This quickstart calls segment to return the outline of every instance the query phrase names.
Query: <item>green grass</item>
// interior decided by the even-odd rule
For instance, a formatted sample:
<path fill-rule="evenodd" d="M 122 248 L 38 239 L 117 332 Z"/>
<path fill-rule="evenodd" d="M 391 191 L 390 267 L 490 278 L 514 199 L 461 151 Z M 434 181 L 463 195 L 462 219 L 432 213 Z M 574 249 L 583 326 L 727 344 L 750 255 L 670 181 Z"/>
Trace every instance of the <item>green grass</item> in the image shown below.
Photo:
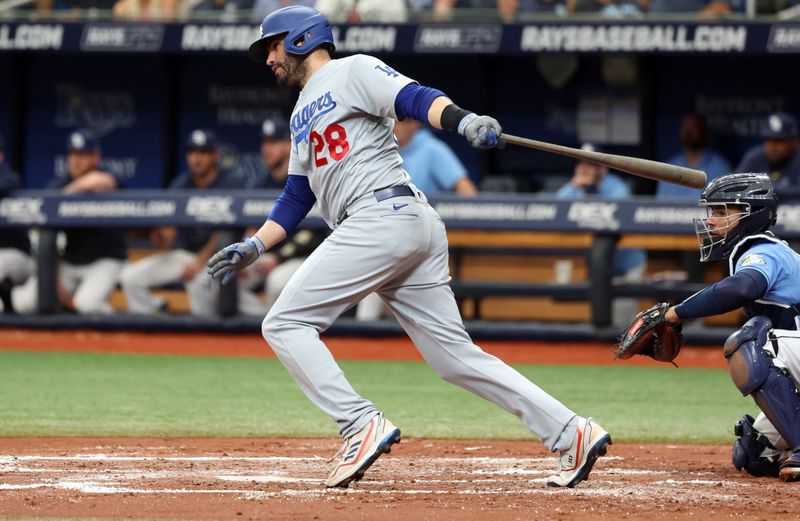
<path fill-rule="evenodd" d="M 285 437 L 336 436 L 335 424 L 307 400 L 277 360 L 266 359 L 0 352 L 0 436 L 184 436 Z M 734 388 L 727 373 L 721 370 L 634 367 L 621 364 L 611 367 L 581 366 L 515 366 L 524 374 L 581 415 L 593 415 L 619 441 L 660 441 L 714 443 L 732 440 L 732 423 L 746 411 L 753 412 L 756 408 Z M 528 438 L 529 434 L 514 417 L 487 402 L 439 379 L 426 364 L 414 362 L 344 362 L 340 363 L 356 390 L 376 403 L 410 437 L 493 438 Z"/>

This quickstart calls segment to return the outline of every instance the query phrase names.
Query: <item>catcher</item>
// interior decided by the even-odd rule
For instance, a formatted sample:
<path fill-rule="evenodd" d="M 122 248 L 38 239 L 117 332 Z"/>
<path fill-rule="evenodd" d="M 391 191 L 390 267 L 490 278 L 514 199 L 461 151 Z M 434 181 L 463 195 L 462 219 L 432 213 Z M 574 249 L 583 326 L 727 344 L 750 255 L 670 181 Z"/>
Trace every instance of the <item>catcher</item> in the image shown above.
<path fill-rule="evenodd" d="M 756 476 L 779 476 L 786 482 L 800 480 L 800 326 L 800 256 L 768 230 L 777 220 L 777 197 L 767 174 L 743 173 L 732 174 L 715 179 L 703 191 L 699 204 L 707 209 L 708 218 L 695 220 L 695 230 L 699 240 L 702 263 L 728 259 L 731 276 L 707 287 L 674 307 L 662 302 L 640 313 L 622 337 L 616 356 L 626 360 L 637 353 L 670 363 L 679 353 L 681 342 L 681 324 L 684 320 L 721 314 L 742 307 L 750 319 L 726 340 L 723 351 L 734 383 L 744 396 L 751 395 L 761 412 L 756 419 L 746 414 L 735 426 L 736 439 L 731 455 L 735 467 Z"/>

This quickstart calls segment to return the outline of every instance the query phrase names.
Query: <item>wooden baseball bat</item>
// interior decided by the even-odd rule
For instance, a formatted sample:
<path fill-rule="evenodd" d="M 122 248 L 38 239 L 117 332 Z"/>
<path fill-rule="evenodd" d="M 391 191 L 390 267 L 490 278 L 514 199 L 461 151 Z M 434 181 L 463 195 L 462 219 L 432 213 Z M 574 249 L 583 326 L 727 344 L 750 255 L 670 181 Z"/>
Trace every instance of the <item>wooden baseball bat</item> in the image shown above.
<path fill-rule="evenodd" d="M 659 181 L 663 181 L 698 189 L 704 188 L 707 181 L 706 173 L 702 171 L 655 161 L 625 156 L 583 150 L 515 136 L 503 133 L 501 137 L 507 143 L 526 147 L 584 160 L 603 165 L 616 170 Z"/>

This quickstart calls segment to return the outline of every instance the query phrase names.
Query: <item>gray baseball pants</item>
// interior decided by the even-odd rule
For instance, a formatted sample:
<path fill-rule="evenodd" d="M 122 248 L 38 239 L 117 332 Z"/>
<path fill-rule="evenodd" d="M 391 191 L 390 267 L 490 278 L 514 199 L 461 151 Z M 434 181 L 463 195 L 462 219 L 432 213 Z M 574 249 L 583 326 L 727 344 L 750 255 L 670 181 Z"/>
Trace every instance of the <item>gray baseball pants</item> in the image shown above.
<path fill-rule="evenodd" d="M 278 357 L 312 402 L 334 419 L 342 436 L 346 438 L 356 433 L 378 412 L 375 406 L 355 391 L 323 342 L 319 337 L 341 314 L 370 293 L 377 291 L 424 357 L 439 376 L 496 404 L 517 417 L 552 450 L 567 450 L 573 441 L 577 419 L 575 413 L 505 363 L 474 345 L 464 328 L 454 296 L 449 286 L 448 246 L 444 224 L 422 195 L 397 197 L 378 202 L 371 193 L 348 207 L 348 216 L 295 273 L 263 321 L 263 335 Z"/>

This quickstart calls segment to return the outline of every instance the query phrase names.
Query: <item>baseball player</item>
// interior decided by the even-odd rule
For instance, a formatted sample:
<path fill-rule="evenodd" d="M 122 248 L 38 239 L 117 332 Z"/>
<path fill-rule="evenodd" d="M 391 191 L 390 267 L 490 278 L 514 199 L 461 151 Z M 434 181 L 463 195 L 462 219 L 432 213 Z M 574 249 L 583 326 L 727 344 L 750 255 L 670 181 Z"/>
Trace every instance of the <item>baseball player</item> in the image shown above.
<path fill-rule="evenodd" d="M 736 172 L 767 172 L 775 185 L 779 190 L 800 185 L 800 125 L 796 117 L 786 112 L 778 112 L 769 115 L 762 124 L 761 133 L 763 143 L 753 147 L 746 152 L 737 168 Z"/>
<path fill-rule="evenodd" d="M 704 189 L 699 204 L 708 209 L 708 218 L 695 220 L 696 233 L 700 242 L 701 261 L 708 262 L 728 259 L 731 275 L 708 287 L 666 311 L 664 318 L 667 322 L 678 323 L 688 319 L 717 315 L 743 307 L 750 320 L 726 340 L 724 351 L 734 384 L 745 395 L 751 395 L 762 412 L 755 420 L 746 415 L 736 426 L 737 440 L 733 447 L 733 462 L 737 469 L 759 476 L 768 475 L 779 476 L 785 481 L 800 480 L 800 334 L 800 256 L 767 230 L 776 222 L 777 199 L 772 183 L 766 174 L 732 174 L 715 179 Z"/>
<path fill-rule="evenodd" d="M 99 230 L 92 228 L 70 228 L 65 231 L 66 245 L 62 260 L 59 264 L 58 283 L 58 299 L 63 308 L 85 314 L 108 313 L 112 311 L 107 301 L 116 286 L 119 273 L 127 257 L 126 234 L 123 230 Z M 116 174 L 98 170 L 101 158 L 100 144 L 90 132 L 77 130 L 69 135 L 67 141 L 67 176 L 55 178 L 48 184 L 48 188 L 59 189 L 65 194 L 90 193 L 113 191 L 123 186 L 123 178 Z M 37 307 L 37 277 L 31 276 L 26 283 L 12 289 L 13 308 L 19 313 L 34 313 Z"/>
<path fill-rule="evenodd" d="M 606 166 L 601 165 L 587 161 L 581 160 L 575 162 L 572 178 L 555 193 L 557 198 L 628 198 L 631 194 L 631 190 L 622 178 L 615 174 L 610 172 Z M 646 268 L 646 252 L 641 249 L 624 248 L 616 250 L 613 258 L 612 273 L 614 283 L 634 283 L 643 281 Z M 636 299 L 618 298 L 612 301 L 612 320 L 615 325 L 622 325 L 639 308 Z M 602 152 L 599 147 L 590 143 L 585 143 L 581 146 L 582 150 L 593 152 Z"/>
<path fill-rule="evenodd" d="M 267 118 L 262 122 L 261 131 L 260 153 L 264 169 L 264 175 L 253 184 L 252 188 L 261 189 L 283 189 L 285 185 L 288 174 L 289 159 L 291 147 L 290 132 L 285 120 L 277 118 Z"/>
<path fill-rule="evenodd" d="M 150 293 L 151 288 L 179 282 L 183 283 L 188 296 L 191 314 L 209 317 L 217 316 L 217 288 L 207 276 L 203 267 L 218 246 L 218 233 L 208 226 L 201 225 L 187 228 L 163 227 L 151 231 L 150 237 L 153 244 L 163 250 L 126 266 L 120 276 L 120 281 L 127 298 L 129 312 L 149 315 L 165 308 L 165 302 Z M 201 191 L 244 188 L 244 179 L 219 168 L 218 140 L 213 132 L 207 129 L 197 129 L 189 133 L 186 143 L 186 159 L 188 170 L 177 177 L 170 184 L 170 189 L 185 189 Z M 246 299 L 247 292 L 241 291 L 240 300 Z"/>
<path fill-rule="evenodd" d="M 339 488 L 361 478 L 370 465 L 400 439 L 400 431 L 370 402 L 355 391 L 319 337 L 337 317 L 369 293 L 377 291 L 434 370 L 446 380 L 482 396 L 514 414 L 552 450 L 560 453 L 557 472 L 548 482 L 553 486 L 573 486 L 586 478 L 597 458 L 604 454 L 612 439 L 593 419 L 580 417 L 506 364 L 475 346 L 465 331 L 449 282 L 448 248 L 444 224 L 403 170 L 393 133 L 394 121 L 410 117 L 463 135 L 472 146 L 485 149 L 501 145 L 501 127 L 495 119 L 462 110 L 437 89 L 423 87 L 372 56 L 358 55 L 333 60 L 334 41 L 328 20 L 312 8 L 291 6 L 267 15 L 261 26 L 261 37 L 250 46 L 249 57 L 270 67 L 280 84 L 302 88 L 290 120 L 292 147 L 287 185 L 265 223 L 251 238 L 223 249 L 208 261 L 210 275 L 223 281 L 290 234 L 315 203 L 333 231 L 294 274 L 264 320 L 262 329 L 265 339 L 311 401 L 335 420 L 345 441 L 325 485 Z"/>
<path fill-rule="evenodd" d="M 30 277 L 34 269 L 34 261 L 30 254 L 30 243 L 26 228 L 10 228 L 0 233 L 0 289 L 3 293 L 0 302 L 0 311 L 11 312 L 10 287 L 22 284 Z M 3 141 L 0 135 L 0 198 L 21 187 L 19 175 L 8 167 L 5 162 Z"/>
<path fill-rule="evenodd" d="M 396 122 L 394 131 L 405 170 L 409 175 L 413 184 L 427 195 L 445 192 L 450 192 L 467 197 L 473 197 L 478 194 L 478 190 L 469 177 L 466 168 L 451 149 L 428 129 L 424 128 L 421 122 L 411 118 Z M 379 319 L 388 313 L 379 296 L 373 292 L 359 302 L 356 308 L 356 319 L 360 321 L 370 321 Z"/>

